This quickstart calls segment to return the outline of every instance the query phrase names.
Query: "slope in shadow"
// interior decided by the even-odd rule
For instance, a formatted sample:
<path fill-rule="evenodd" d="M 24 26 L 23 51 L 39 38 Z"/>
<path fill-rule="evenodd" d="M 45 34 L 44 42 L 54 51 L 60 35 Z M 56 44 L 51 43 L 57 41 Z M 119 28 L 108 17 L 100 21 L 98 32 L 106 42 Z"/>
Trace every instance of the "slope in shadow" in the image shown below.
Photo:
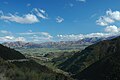
<path fill-rule="evenodd" d="M 0 44 L 0 57 L 6 60 L 10 60 L 19 59 L 25 59 L 25 56 L 20 53 L 21 52 L 16 51 L 13 49 L 11 49 Z"/>
<path fill-rule="evenodd" d="M 119 76 L 120 74 L 120 53 L 119 55 L 120 51 L 120 37 L 117 37 L 117 38 L 110 40 L 101 41 L 101 42 L 95 44 L 88 47 L 80 53 L 80 52 L 77 53 L 66 61 L 60 65 L 59 65 L 61 69 L 62 69 L 71 73 L 75 75 L 73 77 L 78 79 L 81 80 L 120 80 Z"/>

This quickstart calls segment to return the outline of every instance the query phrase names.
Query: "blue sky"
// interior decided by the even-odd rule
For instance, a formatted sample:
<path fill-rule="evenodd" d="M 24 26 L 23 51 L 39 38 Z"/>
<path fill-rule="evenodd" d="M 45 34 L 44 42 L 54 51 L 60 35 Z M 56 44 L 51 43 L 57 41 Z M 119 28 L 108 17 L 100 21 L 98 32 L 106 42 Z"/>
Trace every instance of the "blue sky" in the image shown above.
<path fill-rule="evenodd" d="M 26 41 L 42 42 L 51 41 L 70 40 L 78 40 L 84 38 L 82 37 L 87 37 L 91 36 L 93 37 L 100 36 L 104 36 L 119 33 L 119 29 L 120 23 L 119 24 L 120 18 L 120 0 L 0 0 L 0 33 L 1 33 L 0 37 L 0 41 Z"/>

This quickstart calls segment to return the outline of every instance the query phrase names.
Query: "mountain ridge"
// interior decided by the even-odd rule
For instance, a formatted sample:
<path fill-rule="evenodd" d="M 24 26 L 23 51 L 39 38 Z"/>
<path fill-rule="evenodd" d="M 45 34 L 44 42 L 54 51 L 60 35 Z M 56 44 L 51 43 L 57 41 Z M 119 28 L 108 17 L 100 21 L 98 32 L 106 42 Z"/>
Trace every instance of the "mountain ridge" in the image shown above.
<path fill-rule="evenodd" d="M 105 38 L 107 37 L 99 37 L 85 38 L 82 39 L 77 41 L 67 41 L 53 42 L 48 42 L 40 43 L 26 42 L 17 41 L 15 42 L 6 42 L 2 43 L 3 45 L 8 47 L 15 48 L 58 48 L 62 49 L 74 47 L 78 48 L 82 46 L 87 46 L 98 42 L 104 40 L 112 39 L 113 38 L 117 36 L 113 36 L 109 37 Z"/>

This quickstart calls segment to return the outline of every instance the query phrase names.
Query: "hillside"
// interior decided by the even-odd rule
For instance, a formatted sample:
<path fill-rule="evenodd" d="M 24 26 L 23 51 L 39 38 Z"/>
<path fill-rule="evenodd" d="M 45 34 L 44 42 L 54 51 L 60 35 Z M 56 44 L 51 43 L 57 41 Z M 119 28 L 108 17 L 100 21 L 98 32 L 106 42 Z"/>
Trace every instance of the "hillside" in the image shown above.
<path fill-rule="evenodd" d="M 0 79 L 3 80 L 73 80 L 73 79 L 69 77 L 59 73 L 54 72 L 50 69 L 45 66 L 43 66 L 39 64 L 32 60 L 24 62 L 14 62 L 12 63 L 4 61 L 6 60 L 0 59 Z"/>
<path fill-rule="evenodd" d="M 0 45 L 0 57 L 6 60 L 20 59 L 25 59 L 25 56 L 20 53 L 21 52 L 16 51 L 13 49 L 11 49 L 2 45 Z"/>
<path fill-rule="evenodd" d="M 41 65 L 34 61 L 35 60 L 26 59 L 24 55 L 23 55 L 19 52 L 14 50 L 1 45 L 0 46 L 0 80 L 73 80 L 73 79 L 69 77 L 59 73 L 54 72 L 53 70 L 48 68 L 48 67 Z M 25 59 L 27 60 L 24 60 Z"/>
<path fill-rule="evenodd" d="M 90 80 L 98 80 L 98 79 L 93 79 L 96 78 L 101 78 L 103 79 L 99 79 L 100 80 L 104 80 L 104 77 L 106 77 L 108 72 L 109 77 L 108 75 L 109 79 L 110 77 L 110 73 L 112 76 L 113 77 L 111 80 L 115 80 L 113 78 L 115 78 L 114 76 L 116 73 L 117 78 L 120 76 L 117 76 L 119 72 L 119 66 L 120 65 L 119 61 L 120 55 L 119 56 L 120 50 L 120 37 L 118 37 L 116 38 L 111 40 L 107 40 L 99 42 L 86 48 L 86 49 L 81 52 L 74 53 L 76 54 L 74 55 L 63 63 L 59 65 L 60 68 L 71 73 L 75 75 L 74 77 L 80 79 L 85 79 L 83 78 Z M 116 72 L 114 71 L 118 71 L 118 72 Z M 85 68 L 85 73 L 84 71 Z M 81 72 L 82 70 L 82 74 Z M 101 76 L 102 74 L 102 77 Z"/>
<path fill-rule="evenodd" d="M 79 80 L 120 80 L 120 53 L 119 55 L 120 51 L 117 51 L 117 52 L 113 54 L 108 56 L 101 60 L 93 64 L 81 72 L 80 72 L 73 76 L 75 78 Z"/>

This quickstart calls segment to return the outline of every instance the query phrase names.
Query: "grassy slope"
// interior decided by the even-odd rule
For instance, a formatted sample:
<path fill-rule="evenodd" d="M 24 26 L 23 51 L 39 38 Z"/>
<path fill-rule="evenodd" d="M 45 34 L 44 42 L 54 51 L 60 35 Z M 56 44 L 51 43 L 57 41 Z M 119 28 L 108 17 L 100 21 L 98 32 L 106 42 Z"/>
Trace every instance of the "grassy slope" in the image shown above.
<path fill-rule="evenodd" d="M 120 80 L 120 54 L 119 53 L 115 53 L 115 54 L 110 55 L 99 61 L 98 61 L 87 68 L 81 72 L 80 72 L 73 76 L 73 77 L 78 79 L 81 80 L 85 80 L 83 79 L 88 80 Z"/>
<path fill-rule="evenodd" d="M 108 58 L 106 57 L 115 53 L 120 53 L 119 51 L 120 49 L 120 44 L 119 46 L 120 42 L 120 37 L 110 40 L 103 41 L 95 44 L 88 47 L 84 50 L 82 52 L 78 52 L 70 58 L 63 63 L 59 65 L 60 68 L 71 73 L 76 75 L 77 77 L 78 79 L 80 75 L 78 76 L 79 73 L 91 65 L 98 61 L 103 59 L 104 58 Z M 94 70 L 96 73 L 97 75 L 97 71 L 101 68 L 98 68 L 98 70 Z M 115 64 L 118 64 L 116 67 L 120 66 L 119 65 L 119 62 Z M 114 62 L 115 61 L 114 58 L 112 58 Z M 112 65 L 114 63 L 112 63 L 109 61 Z M 99 67 L 98 65 L 97 67 Z M 113 69 L 112 67 L 111 69 Z"/>
<path fill-rule="evenodd" d="M 54 72 L 50 69 L 45 66 L 43 66 L 39 64 L 32 60 L 31 60 L 27 62 L 16 62 L 10 63 L 5 61 L 1 59 L 0 60 L 0 75 L 2 74 L 6 80 L 72 80 L 72 79 L 68 77 L 63 75 L 64 74 L 61 74 Z"/>
<path fill-rule="evenodd" d="M 1 45 L 0 46 L 0 58 L 1 56 L 0 61 L 0 79 L 5 80 L 3 79 L 8 80 L 73 80 L 67 76 L 63 75 L 64 74 L 57 73 L 53 71 L 45 66 L 41 65 L 34 61 L 33 60 L 20 62 L 13 62 L 11 63 L 6 60 L 14 59 L 12 60 L 17 59 L 25 59 L 25 56 L 23 55 L 19 52 L 9 48 L 5 47 Z"/>

